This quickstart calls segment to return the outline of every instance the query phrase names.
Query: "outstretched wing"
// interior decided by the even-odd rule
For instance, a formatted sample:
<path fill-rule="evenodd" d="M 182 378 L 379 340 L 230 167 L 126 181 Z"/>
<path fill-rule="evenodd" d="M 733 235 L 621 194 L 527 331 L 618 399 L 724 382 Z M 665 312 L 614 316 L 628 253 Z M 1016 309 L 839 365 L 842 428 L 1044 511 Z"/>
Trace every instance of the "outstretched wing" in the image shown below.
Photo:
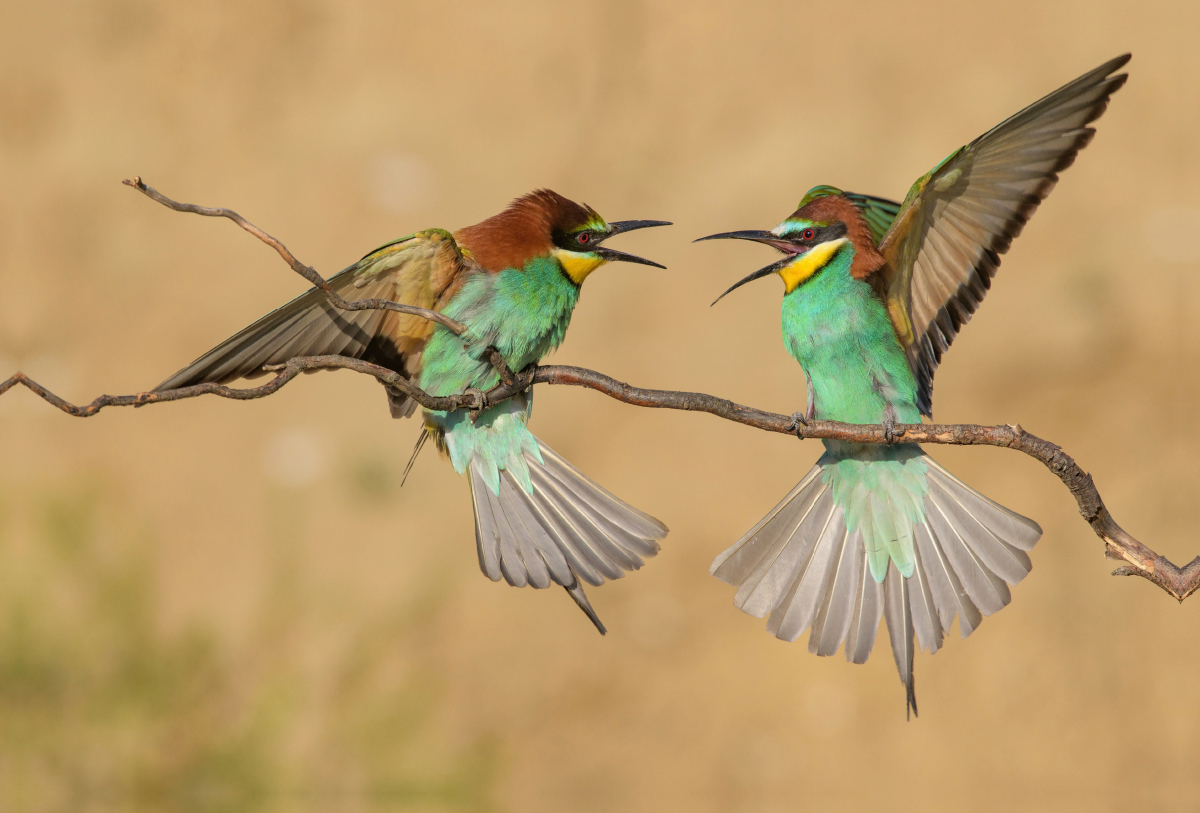
<path fill-rule="evenodd" d="M 340 311 L 332 305 L 321 290 L 314 288 L 252 324 L 158 385 L 157 391 L 208 382 L 222 383 L 263 375 L 262 366 L 281 363 L 298 356 L 341 355 L 365 360 L 413 377 L 419 370 L 420 354 L 433 329 L 433 323 L 417 316 L 382 310 Z M 451 233 L 436 229 L 417 233 L 381 247 L 328 280 L 333 289 L 346 300 L 378 298 L 438 311 L 448 302 L 474 264 L 464 258 Z M 389 390 L 393 417 L 410 416 L 417 406 L 398 391 Z"/>
<path fill-rule="evenodd" d="M 892 320 L 918 382 L 918 404 L 922 413 L 931 416 L 932 378 L 942 356 L 984 298 L 1001 259 L 1036 208 L 1057 183 L 1058 173 L 1072 164 L 1077 153 L 1091 141 L 1095 131 L 1086 125 L 1104 113 L 1110 96 L 1126 82 L 1126 74 L 1111 75 L 1131 59 L 1128 54 L 1112 60 L 1036 102 L 946 158 L 912 187 L 879 248 L 887 261 L 873 281 L 887 303 Z"/>

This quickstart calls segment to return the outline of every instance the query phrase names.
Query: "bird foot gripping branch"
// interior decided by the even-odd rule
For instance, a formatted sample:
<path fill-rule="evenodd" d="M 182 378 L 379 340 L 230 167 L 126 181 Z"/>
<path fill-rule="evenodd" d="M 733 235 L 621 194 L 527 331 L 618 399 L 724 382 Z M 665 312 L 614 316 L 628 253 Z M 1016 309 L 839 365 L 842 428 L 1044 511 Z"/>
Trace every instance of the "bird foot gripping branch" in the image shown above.
<path fill-rule="evenodd" d="M 477 423 L 480 416 L 483 411 L 488 405 L 488 399 L 486 394 L 481 390 L 473 386 L 469 386 L 463 390 L 463 395 L 470 397 L 472 401 L 468 414 L 472 424 Z"/>
<path fill-rule="evenodd" d="M 885 442 L 889 445 L 893 444 L 903 432 L 902 430 L 898 431 L 896 418 L 893 412 L 888 411 L 880 425 L 884 435 Z"/>
<path fill-rule="evenodd" d="M 797 434 L 798 437 L 803 440 L 804 436 L 802 432 L 802 428 L 808 425 L 808 418 L 801 412 L 794 412 L 790 417 L 790 421 L 788 425 L 788 431 Z"/>

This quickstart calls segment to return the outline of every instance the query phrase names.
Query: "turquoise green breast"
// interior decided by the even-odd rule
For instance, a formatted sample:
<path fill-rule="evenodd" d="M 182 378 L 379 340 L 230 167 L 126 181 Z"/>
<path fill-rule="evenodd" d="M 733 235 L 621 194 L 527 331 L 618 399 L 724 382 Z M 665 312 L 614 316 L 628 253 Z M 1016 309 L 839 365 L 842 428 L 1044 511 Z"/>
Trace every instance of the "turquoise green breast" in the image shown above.
<path fill-rule="evenodd" d="M 485 391 L 499 383 L 499 376 L 483 356 L 489 346 L 496 346 L 514 372 L 538 361 L 563 341 L 580 289 L 566 277 L 553 257 L 531 259 L 522 270 L 508 269 L 496 274 L 478 274 L 469 279 L 443 312 L 469 327 L 462 338 L 438 325 L 423 352 L 419 386 L 433 395 L 450 395 L 472 387 Z M 526 490 L 532 490 L 523 453 L 528 452 L 540 461 L 540 450 L 525 424 L 532 409 L 532 391 L 485 410 L 473 424 L 467 412 L 426 412 L 428 419 L 442 428 L 452 463 L 460 474 L 477 458 L 494 493 L 499 491 L 498 470 L 511 469 Z"/>
<path fill-rule="evenodd" d="M 468 331 L 462 338 L 439 326 L 423 352 L 420 386 L 431 394 L 450 395 L 472 386 L 485 390 L 498 383 L 498 375 L 482 356 L 488 346 L 496 346 L 512 370 L 517 371 L 542 358 L 562 342 L 580 291 L 563 273 L 554 259 L 547 257 L 530 260 L 522 270 L 508 269 L 496 275 L 481 274 L 471 277 L 443 312 L 467 325 Z"/>
<path fill-rule="evenodd" d="M 802 365 L 813 384 L 816 418 L 858 423 L 879 423 L 884 419 L 887 405 L 891 405 L 898 423 L 914 423 L 920 420 L 916 402 L 916 383 L 885 309 L 868 284 L 849 275 L 854 249 L 848 245 L 823 269 L 784 298 L 782 310 L 783 339 L 789 352 Z"/>
<path fill-rule="evenodd" d="M 817 274 L 785 297 L 782 312 L 784 345 L 805 370 L 811 382 L 816 418 L 874 425 L 883 421 L 890 406 L 897 423 L 920 423 L 916 399 L 916 383 L 884 307 L 867 283 L 850 277 L 849 270 L 854 250 L 848 246 Z M 927 489 L 924 453 L 915 445 L 884 446 L 825 441 L 826 452 L 821 459 L 825 481 L 832 485 L 835 503 L 843 508 L 848 530 L 862 534 L 870 570 L 877 583 L 884 580 L 890 559 L 904 577 L 912 575 L 915 565 L 912 526 L 925 521 L 924 500 Z"/>

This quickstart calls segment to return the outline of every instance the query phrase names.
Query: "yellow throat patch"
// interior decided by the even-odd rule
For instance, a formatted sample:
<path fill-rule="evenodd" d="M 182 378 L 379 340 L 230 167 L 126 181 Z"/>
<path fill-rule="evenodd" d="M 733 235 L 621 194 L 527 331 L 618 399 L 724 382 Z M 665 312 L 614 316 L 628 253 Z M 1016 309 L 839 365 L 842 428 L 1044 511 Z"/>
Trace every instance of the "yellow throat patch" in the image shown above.
<path fill-rule="evenodd" d="M 790 294 L 797 287 L 816 273 L 828 263 L 841 246 L 848 242 L 848 238 L 842 238 L 817 245 L 807 253 L 797 256 L 796 260 L 778 271 L 785 284 L 785 293 Z"/>
<path fill-rule="evenodd" d="M 577 285 L 581 285 L 587 276 L 607 261 L 603 258 L 593 255 L 569 251 L 564 249 L 554 248 L 551 255 L 558 261 L 571 279 Z"/>

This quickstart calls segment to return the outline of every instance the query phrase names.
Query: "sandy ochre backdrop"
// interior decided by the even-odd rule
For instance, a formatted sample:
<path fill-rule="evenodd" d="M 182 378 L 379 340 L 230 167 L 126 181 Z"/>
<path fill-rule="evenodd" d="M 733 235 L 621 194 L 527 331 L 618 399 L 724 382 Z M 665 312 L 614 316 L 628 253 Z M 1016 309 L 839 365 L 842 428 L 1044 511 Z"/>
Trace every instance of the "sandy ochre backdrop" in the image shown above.
<path fill-rule="evenodd" d="M 423 811 L 1190 810 L 1200 785 L 1200 598 L 1180 606 L 1142 580 L 1117 579 L 1063 486 L 1035 462 L 1007 450 L 938 448 L 932 453 L 977 489 L 1039 521 L 1046 532 L 1011 606 L 916 668 L 921 719 L 909 723 L 884 634 L 866 667 L 779 642 L 731 605 L 733 590 L 706 575 L 709 562 L 795 484 L 821 449 L 702 416 L 636 409 L 583 390 L 539 388 L 533 430 L 591 476 L 671 526 L 662 554 L 634 576 L 590 592 L 611 633 L 602 640 L 561 591 L 512 590 L 479 574 L 466 484 L 428 449 L 402 490 L 398 481 L 418 426 L 390 419 L 379 385 L 349 373 L 320 373 L 254 404 L 205 399 L 72 420 L 20 390 L 0 398 L 0 808 L 7 810 L 419 810 Z M 1178 563 L 1200 552 L 1194 530 L 1200 483 L 1196 412 L 1200 396 L 1200 150 L 1200 7 L 1194 2 L 666 3 L 105 2 L 4 2 L 0 15 L 0 376 L 20 368 L 72 400 L 142 390 L 305 287 L 270 251 L 228 223 L 169 212 L 118 183 L 135 174 L 177 199 L 237 209 L 327 274 L 417 227 L 469 225 L 540 185 L 589 203 L 610 219 L 667 218 L 677 225 L 623 238 L 618 244 L 670 267 L 609 266 L 588 279 L 567 340 L 552 361 L 588 366 L 639 385 L 702 390 L 785 413 L 803 406 L 803 379 L 778 338 L 779 285 L 765 281 L 709 308 L 724 287 L 771 258 L 761 247 L 689 242 L 713 231 L 774 226 L 815 183 L 896 197 L 943 156 L 1033 100 L 1112 56 L 1131 49 L 1130 80 L 1098 125 L 1099 133 L 1008 254 L 985 305 L 954 345 L 936 380 L 935 415 L 944 422 L 1015 422 L 1066 447 L 1094 476 L 1119 523 Z"/>

